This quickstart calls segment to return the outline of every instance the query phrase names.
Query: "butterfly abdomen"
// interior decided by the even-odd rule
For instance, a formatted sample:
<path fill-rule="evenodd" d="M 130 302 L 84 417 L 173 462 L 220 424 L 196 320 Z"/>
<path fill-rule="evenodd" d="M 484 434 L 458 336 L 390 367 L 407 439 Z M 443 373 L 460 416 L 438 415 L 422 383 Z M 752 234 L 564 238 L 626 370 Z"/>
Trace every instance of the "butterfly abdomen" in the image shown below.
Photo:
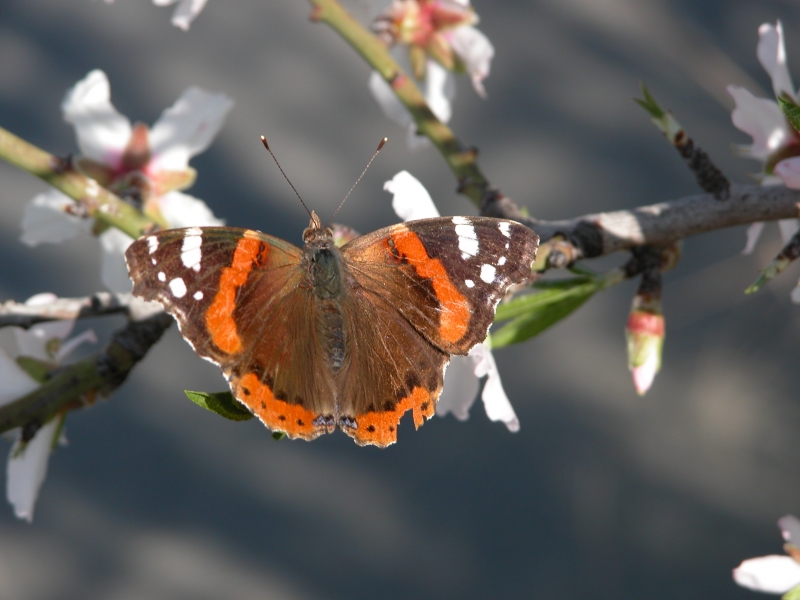
<path fill-rule="evenodd" d="M 318 335 L 323 345 L 323 351 L 326 358 L 326 363 L 334 374 L 339 372 L 345 362 L 345 340 L 343 316 L 341 305 L 341 301 L 344 291 L 342 275 L 341 255 L 336 247 L 332 246 L 306 248 L 310 263 L 310 273 L 313 292 L 316 297 Z"/>

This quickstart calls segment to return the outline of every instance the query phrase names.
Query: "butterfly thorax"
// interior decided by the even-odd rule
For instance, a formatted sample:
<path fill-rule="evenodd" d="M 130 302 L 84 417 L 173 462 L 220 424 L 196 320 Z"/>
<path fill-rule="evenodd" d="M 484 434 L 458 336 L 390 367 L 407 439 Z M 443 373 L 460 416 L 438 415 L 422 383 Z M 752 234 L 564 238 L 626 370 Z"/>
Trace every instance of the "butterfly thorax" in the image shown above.
<path fill-rule="evenodd" d="M 342 306 L 342 297 L 345 292 L 343 282 L 341 253 L 334 243 L 331 230 L 322 227 L 316 214 L 312 213 L 311 223 L 303 233 L 307 284 L 316 299 L 314 303 L 317 332 L 322 343 L 326 363 L 334 374 L 340 371 L 345 361 L 345 339 Z"/>

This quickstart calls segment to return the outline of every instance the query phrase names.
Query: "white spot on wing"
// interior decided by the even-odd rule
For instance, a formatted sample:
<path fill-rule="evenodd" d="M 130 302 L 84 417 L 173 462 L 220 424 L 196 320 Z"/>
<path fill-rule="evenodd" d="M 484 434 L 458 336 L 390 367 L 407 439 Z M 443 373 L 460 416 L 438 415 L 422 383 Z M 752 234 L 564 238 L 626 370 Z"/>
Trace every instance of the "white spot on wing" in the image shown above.
<path fill-rule="evenodd" d="M 458 237 L 458 244 L 462 259 L 467 259 L 472 256 L 476 256 L 479 249 L 479 245 L 477 235 L 474 228 L 468 219 L 460 216 L 452 217 L 452 222 L 455 226 L 455 232 Z"/>
<path fill-rule="evenodd" d="M 504 222 L 500 222 L 498 226 L 501 233 L 506 237 L 510 237 L 511 233 L 510 232 L 510 223 L 508 222 L 502 221 Z"/>
<path fill-rule="evenodd" d="M 199 300 L 198 301 L 203 299 L 204 295 L 202 291 L 196 291 L 193 296 L 195 300 Z"/>
<path fill-rule="evenodd" d="M 202 254 L 201 248 L 202 242 L 202 230 L 195 228 L 187 229 L 187 235 L 184 237 L 181 252 L 181 260 L 186 268 L 190 268 L 199 273 Z"/>
<path fill-rule="evenodd" d="M 505 256 L 501 256 L 498 261 L 498 266 L 502 266 L 506 264 L 507 260 Z"/>
<path fill-rule="evenodd" d="M 466 279 L 468 280 L 465 280 L 465 285 L 469 288 L 473 288 L 475 285 L 474 281 L 470 279 Z"/>
<path fill-rule="evenodd" d="M 183 279 L 179 278 L 175 278 L 169 282 L 169 286 L 172 293 L 175 298 L 181 298 L 185 296 L 187 289 Z"/>
<path fill-rule="evenodd" d="M 154 236 L 147 237 L 148 248 L 149 254 L 153 254 L 157 250 L 159 245 L 158 238 Z"/>
<path fill-rule="evenodd" d="M 159 272 L 157 276 L 159 281 L 164 282 L 166 281 L 166 276 L 164 272 Z"/>
<path fill-rule="evenodd" d="M 480 277 L 483 281 L 487 283 L 491 283 L 494 281 L 496 270 L 494 266 L 487 264 L 481 265 L 481 272 Z"/>
<path fill-rule="evenodd" d="M 153 265 L 156 265 L 157 264 L 157 260 L 154 258 L 152 258 L 151 261 Z"/>

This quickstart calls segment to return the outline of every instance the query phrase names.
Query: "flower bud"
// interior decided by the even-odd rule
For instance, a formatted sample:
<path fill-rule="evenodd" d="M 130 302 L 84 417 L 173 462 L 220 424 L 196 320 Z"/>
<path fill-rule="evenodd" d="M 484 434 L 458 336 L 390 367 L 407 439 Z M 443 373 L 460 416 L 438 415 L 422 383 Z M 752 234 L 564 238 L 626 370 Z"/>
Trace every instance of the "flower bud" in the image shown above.
<path fill-rule="evenodd" d="M 661 366 L 661 358 L 665 332 L 665 323 L 661 308 L 660 299 L 647 295 L 637 294 L 634 299 L 625 330 L 627 343 L 628 357 L 628 366 L 632 373 L 634 384 L 639 395 L 644 395 L 649 389 L 655 377 Z"/>

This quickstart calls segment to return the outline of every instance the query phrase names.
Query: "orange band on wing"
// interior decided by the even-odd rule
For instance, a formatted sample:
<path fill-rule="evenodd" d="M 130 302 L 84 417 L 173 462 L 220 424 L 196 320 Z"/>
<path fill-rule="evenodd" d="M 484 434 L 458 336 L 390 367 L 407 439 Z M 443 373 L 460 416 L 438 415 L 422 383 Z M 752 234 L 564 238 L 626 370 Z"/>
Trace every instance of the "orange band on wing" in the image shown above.
<path fill-rule="evenodd" d="M 299 405 L 294 405 L 275 398 L 270 387 L 260 381 L 255 373 L 248 373 L 241 378 L 236 386 L 236 398 L 248 405 L 270 430 L 285 432 L 291 438 L 298 437 L 310 440 L 325 432 L 325 429 L 317 426 L 313 423 L 317 415 L 313 412 Z"/>
<path fill-rule="evenodd" d="M 236 305 L 235 301 L 238 288 L 245 284 L 249 274 L 253 267 L 253 261 L 258 258 L 260 251 L 266 253 L 268 247 L 256 237 L 250 237 L 246 234 L 238 242 L 231 265 L 222 270 L 217 293 L 205 314 L 206 326 L 215 345 L 224 352 L 231 354 L 241 351 L 242 345 L 233 315 Z M 262 263 L 265 257 L 261 257 Z"/>
<path fill-rule="evenodd" d="M 413 265 L 418 275 L 431 280 L 436 296 L 443 309 L 440 314 L 439 334 L 444 339 L 452 343 L 459 341 L 465 334 L 469 326 L 470 316 L 469 306 L 465 298 L 451 282 L 446 270 L 439 259 L 429 257 L 427 252 L 419 237 L 409 229 L 396 234 L 391 237 L 397 251 Z"/>
<path fill-rule="evenodd" d="M 409 396 L 405 397 L 398 403 L 393 411 L 379 412 L 370 412 L 356 417 L 357 423 L 357 429 L 344 431 L 355 438 L 359 444 L 372 444 L 382 447 L 387 446 L 397 441 L 397 429 L 400 419 L 406 411 L 413 410 L 413 417 L 416 429 L 420 427 L 426 419 L 432 417 L 435 411 L 434 402 L 429 391 L 421 387 L 415 387 Z"/>

